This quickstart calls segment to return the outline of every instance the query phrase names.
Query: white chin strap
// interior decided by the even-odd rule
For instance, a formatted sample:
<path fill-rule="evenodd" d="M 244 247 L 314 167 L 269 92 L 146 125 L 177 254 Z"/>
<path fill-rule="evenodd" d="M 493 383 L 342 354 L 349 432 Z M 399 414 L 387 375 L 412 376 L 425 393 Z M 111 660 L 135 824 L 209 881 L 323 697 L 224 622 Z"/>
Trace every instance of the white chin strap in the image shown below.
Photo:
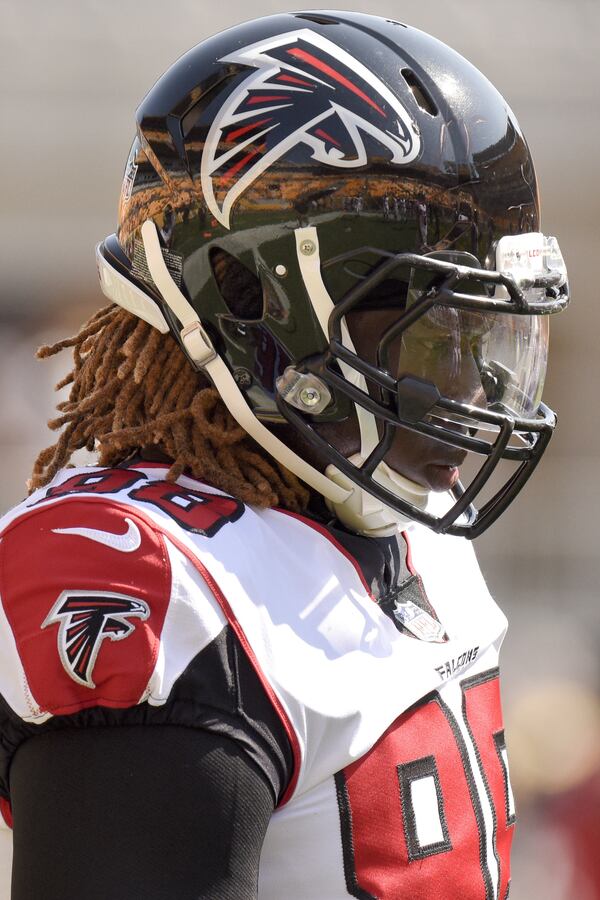
<path fill-rule="evenodd" d="M 225 363 L 216 352 L 195 311 L 174 281 L 165 264 L 155 223 L 147 219 L 141 229 L 148 269 L 164 301 L 182 324 L 180 335 L 186 351 L 195 364 L 206 372 L 234 418 L 261 446 L 283 465 L 324 497 L 329 508 L 348 529 L 371 536 L 388 536 L 410 524 L 410 520 L 391 509 L 331 465 L 322 473 L 308 463 L 274 435 L 254 415 Z M 328 337 L 327 324 L 333 305 L 321 277 L 319 248 L 316 228 L 295 229 L 299 267 L 307 291 L 324 333 Z M 115 270 L 97 249 L 97 260 L 102 290 L 107 297 L 165 333 L 169 327 L 155 303 Z M 423 487 L 401 476 L 383 462 L 374 470 L 373 478 L 392 493 L 422 509 L 427 505 L 428 491 Z M 373 415 L 355 403 L 361 438 L 361 452 L 349 459 L 354 465 L 361 465 L 378 442 L 377 425 Z M 350 366 L 340 363 L 344 375 L 348 381 L 367 392 L 365 378 Z M 344 323 L 343 340 L 348 349 L 355 350 Z"/>

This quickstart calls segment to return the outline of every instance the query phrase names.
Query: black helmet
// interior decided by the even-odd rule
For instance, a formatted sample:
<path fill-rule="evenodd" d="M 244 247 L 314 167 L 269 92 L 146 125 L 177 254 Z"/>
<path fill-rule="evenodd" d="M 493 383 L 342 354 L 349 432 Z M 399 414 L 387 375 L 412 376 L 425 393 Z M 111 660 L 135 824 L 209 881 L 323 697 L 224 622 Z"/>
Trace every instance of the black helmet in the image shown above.
<path fill-rule="evenodd" d="M 325 497 L 345 525 L 367 534 L 386 534 L 411 519 L 441 532 L 476 537 L 506 508 L 531 474 L 551 436 L 556 416 L 540 401 L 546 362 L 548 316 L 568 304 L 566 271 L 556 240 L 540 234 L 537 188 L 530 152 L 510 108 L 484 76 L 457 53 L 427 34 L 392 20 L 351 12 L 329 11 L 281 14 L 244 23 L 202 42 L 179 59 L 156 83 L 137 110 L 137 133 L 128 159 L 121 195 L 118 231 L 97 248 L 103 292 L 164 332 L 170 329 L 194 365 L 208 375 L 237 421 L 269 452 Z M 453 477 L 445 510 L 432 512 L 428 489 L 390 468 L 383 460 L 400 428 L 482 461 L 467 487 Z M 349 321 L 354 313 L 374 314 L 395 309 L 370 358 L 357 352 Z M 356 417 L 361 435 L 361 452 L 347 459 L 325 437 L 319 423 L 337 423 Z M 331 463 L 323 474 L 273 432 L 286 421 Z M 516 464 L 505 483 L 477 510 L 474 503 L 502 458 Z M 474 372 L 477 390 L 460 388 L 465 370 Z M 225 259 L 233 287 L 227 290 L 218 271 Z"/>

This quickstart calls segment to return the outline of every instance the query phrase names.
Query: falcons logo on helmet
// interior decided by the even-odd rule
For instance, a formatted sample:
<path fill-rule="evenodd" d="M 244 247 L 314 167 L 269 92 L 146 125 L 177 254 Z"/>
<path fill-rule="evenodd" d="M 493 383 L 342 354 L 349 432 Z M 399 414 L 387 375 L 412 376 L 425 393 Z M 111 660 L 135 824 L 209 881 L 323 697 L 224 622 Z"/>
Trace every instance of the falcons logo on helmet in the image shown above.
<path fill-rule="evenodd" d="M 367 134 L 381 145 L 391 163 L 399 165 L 410 163 L 419 155 L 421 145 L 418 128 L 393 92 L 367 67 L 331 41 L 307 29 L 303 29 L 261 41 L 221 58 L 220 62 L 242 64 L 255 69 L 231 95 L 215 117 L 208 133 L 201 161 L 201 182 L 206 203 L 217 220 L 229 229 L 231 209 L 236 200 L 268 168 L 299 144 L 307 145 L 314 160 L 335 168 L 353 169 L 369 162 L 363 136 Z"/>
<path fill-rule="evenodd" d="M 58 649 L 62 664 L 68 675 L 77 683 L 93 689 L 95 685 L 92 679 L 94 666 L 103 641 L 106 637 L 112 641 L 121 641 L 133 632 L 135 625 L 128 620 L 133 617 L 147 619 L 151 611 L 144 601 L 113 592 L 79 591 L 63 591 L 43 623 L 42 629 L 54 624 L 59 624 L 58 639 Z"/>

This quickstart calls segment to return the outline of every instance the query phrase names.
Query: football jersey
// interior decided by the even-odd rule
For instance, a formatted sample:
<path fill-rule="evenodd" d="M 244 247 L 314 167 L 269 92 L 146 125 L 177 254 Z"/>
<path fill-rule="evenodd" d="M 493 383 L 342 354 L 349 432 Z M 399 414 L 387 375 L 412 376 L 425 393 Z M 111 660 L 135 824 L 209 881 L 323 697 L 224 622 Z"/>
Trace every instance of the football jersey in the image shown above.
<path fill-rule="evenodd" d="M 275 509 L 258 510 L 184 475 L 175 484 L 164 481 L 166 466 L 137 462 L 126 467 L 67 469 L 0 520 L 0 697 L 28 736 L 52 722 L 98 709 L 161 712 L 193 659 L 226 629 L 233 629 L 287 734 L 293 759 L 289 781 L 269 825 L 260 861 L 259 900 L 339 900 L 350 897 L 386 900 L 506 900 L 509 888 L 509 854 L 514 819 L 498 685 L 498 653 L 507 621 L 489 595 L 469 542 L 418 526 L 388 542 L 354 536 L 314 519 Z M 0 807 L 10 821 L 7 765 L 22 736 L 13 725 L 2 737 L 4 754 L 0 768 Z M 386 584 L 369 572 L 370 547 L 382 548 L 398 563 Z"/>

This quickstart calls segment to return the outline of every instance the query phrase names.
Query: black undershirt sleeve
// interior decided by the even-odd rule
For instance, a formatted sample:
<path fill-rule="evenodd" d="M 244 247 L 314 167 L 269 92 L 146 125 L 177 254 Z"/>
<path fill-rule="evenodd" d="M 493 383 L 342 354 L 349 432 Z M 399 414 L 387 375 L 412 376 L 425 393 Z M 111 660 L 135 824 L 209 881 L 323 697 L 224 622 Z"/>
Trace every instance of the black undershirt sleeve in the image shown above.
<path fill-rule="evenodd" d="M 126 727 L 58 731 L 30 739 L 18 751 L 11 768 L 11 796 L 14 813 L 14 852 L 12 900 L 182 900 L 244 900 L 257 897 L 258 865 L 264 836 L 274 805 L 271 789 L 263 775 L 234 742 L 222 736 L 178 726 Z"/>
<path fill-rule="evenodd" d="M 13 900 L 218 900 L 254 900 L 257 896 L 259 858 L 269 819 L 292 775 L 292 753 L 285 730 L 254 670 L 228 626 L 215 641 L 200 653 L 178 680 L 167 703 L 154 708 L 144 703 L 127 710 L 93 709 L 68 717 L 50 719 L 44 726 L 28 726 L 26 733 L 5 718 L 2 730 L 16 747 L 4 762 L 14 823 Z"/>

